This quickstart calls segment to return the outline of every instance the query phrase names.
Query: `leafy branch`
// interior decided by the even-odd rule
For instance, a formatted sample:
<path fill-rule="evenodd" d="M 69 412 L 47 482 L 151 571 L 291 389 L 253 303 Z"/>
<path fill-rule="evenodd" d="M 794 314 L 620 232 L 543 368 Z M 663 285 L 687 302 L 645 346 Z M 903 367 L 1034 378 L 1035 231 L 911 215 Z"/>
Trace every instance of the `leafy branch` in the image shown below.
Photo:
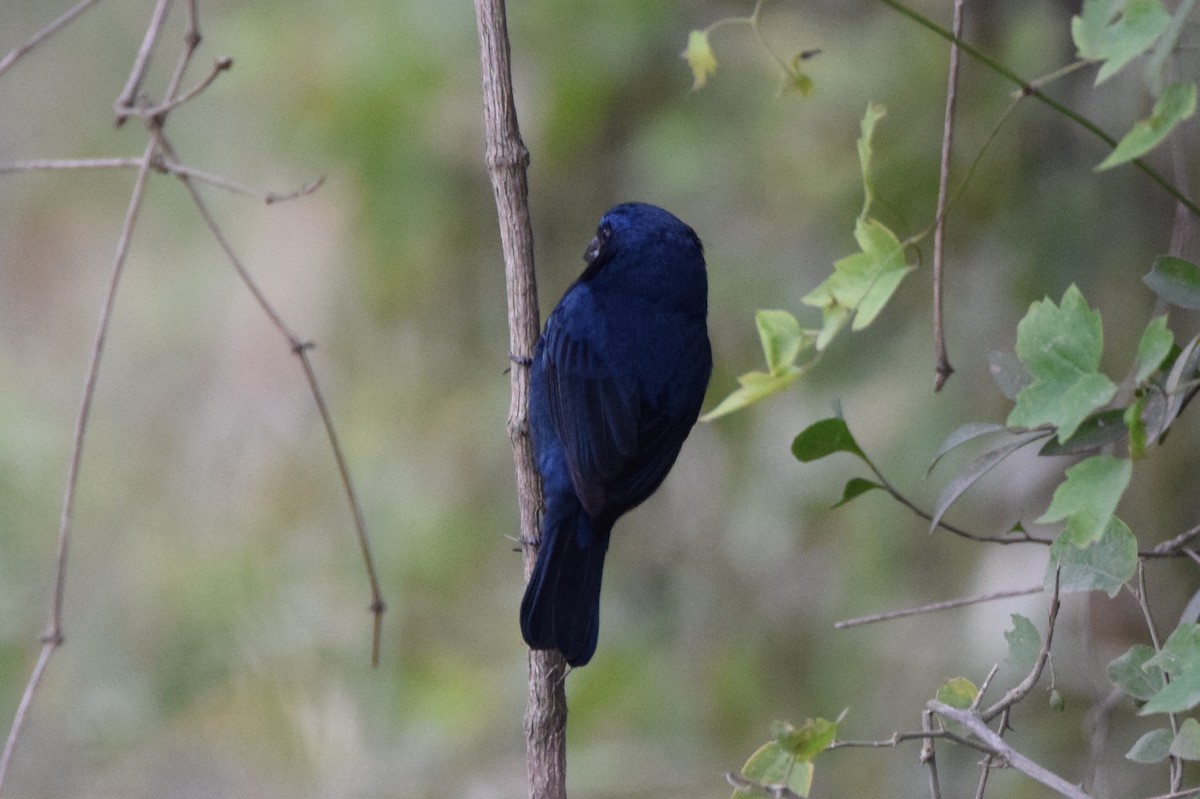
<path fill-rule="evenodd" d="M 693 72 L 693 91 L 698 91 L 706 86 L 708 78 L 716 72 L 717 61 L 712 49 L 710 39 L 712 33 L 721 28 L 732 26 L 745 26 L 750 28 L 761 46 L 779 67 L 781 77 L 780 92 L 793 91 L 807 97 L 813 90 L 813 81 L 800 67 L 803 62 L 818 54 L 817 50 L 800 51 L 789 59 L 784 58 L 771 44 L 762 30 L 761 19 L 765 0 L 757 0 L 753 11 L 747 16 L 721 18 L 703 29 L 690 31 L 687 46 L 681 55 Z"/>
<path fill-rule="evenodd" d="M 1119 142 L 1086 117 L 1047 95 L 1042 86 L 1088 64 L 1100 63 L 1097 84 L 1124 69 L 1136 55 L 1155 45 L 1155 55 L 1180 35 L 1176 21 L 1187 16 L 1193 3 L 1184 3 L 1171 18 L 1157 0 L 1141 0 L 1146 11 L 1117 14 L 1108 0 L 1088 0 L 1071 28 L 1081 58 L 1041 79 L 1028 81 L 965 40 L 897 0 L 881 1 L 952 43 L 955 63 L 959 49 L 1021 89 L 1001 124 L 1022 97 L 1032 96 L 1098 137 L 1113 150 L 1095 169 L 1105 170 L 1131 161 L 1199 219 L 1200 208 L 1182 191 L 1140 158 L 1163 142 L 1180 123 L 1195 114 L 1198 90 L 1194 82 L 1176 81 L 1161 90 L 1150 116 L 1136 123 Z M 920 241 L 928 231 L 923 231 L 902 242 L 869 212 L 874 196 L 871 174 L 871 143 L 875 126 L 887 112 L 882 105 L 870 105 L 862 121 L 858 149 L 864 188 L 864 206 L 855 223 L 854 237 L 861 250 L 834 263 L 834 273 L 802 300 L 822 310 L 823 326 L 815 331 L 802 328 L 798 322 L 787 323 L 797 340 L 774 348 L 809 355 L 805 372 L 852 317 L 854 331 L 867 327 L 890 301 L 904 275 L 914 268 L 907 263 L 904 250 Z M 938 352 L 936 387 L 940 387 L 951 372 L 941 322 L 941 258 L 944 217 L 950 200 L 946 186 L 955 83 L 952 69 L 948 94 L 938 206 L 933 224 L 935 259 L 935 342 Z M 772 361 L 765 336 L 769 381 L 756 371 L 739 377 L 740 387 L 702 418 L 706 422 L 741 409 L 790 385 L 798 375 L 785 365 Z M 693 31 L 684 58 L 692 65 L 699 89 L 717 65 L 708 42 L 708 32 L 723 24 L 748 24 L 760 35 L 761 0 L 750 16 L 725 19 L 702 31 Z M 991 138 L 979 150 L 958 190 L 965 188 Z M 1148 67 L 1148 82 L 1157 87 L 1161 74 Z"/>
<path fill-rule="evenodd" d="M 886 5 L 954 45 L 996 74 L 1017 86 L 1021 96 L 1031 96 L 1085 130 L 1115 151 L 1104 164 L 1104 168 L 1129 161 L 1195 216 L 1200 218 L 1200 207 L 1168 179 L 1139 157 L 1162 140 L 1178 122 L 1191 116 L 1195 109 L 1195 85 L 1175 89 L 1166 109 L 1157 108 L 1145 130 L 1136 127 L 1130 134 L 1138 145 L 1126 145 L 1119 159 L 1114 159 L 1119 142 L 1088 118 L 1046 94 L 1037 82 L 1027 81 L 997 60 L 898 0 L 879 0 Z M 1113 20 L 1114 4 L 1103 0 L 1089 0 L 1084 4 L 1083 15 L 1073 22 L 1072 31 L 1082 56 L 1103 61 L 1098 80 L 1106 79 L 1124 67 L 1132 57 L 1156 43 L 1168 54 L 1173 46 L 1183 20 L 1190 14 L 1194 2 L 1183 2 L 1176 11 L 1177 26 L 1168 20 L 1149 37 L 1142 28 L 1129 24 L 1125 14 Z M 1103 43 L 1087 38 L 1094 32 Z M 1156 62 L 1161 71 L 1163 54 Z M 1161 8 L 1160 0 L 1153 0 L 1153 5 Z M 1164 37 L 1170 26 L 1172 34 Z M 1186 97 L 1189 93 L 1191 98 L 1190 107 Z M 1159 78 L 1156 72 L 1151 84 Z"/>

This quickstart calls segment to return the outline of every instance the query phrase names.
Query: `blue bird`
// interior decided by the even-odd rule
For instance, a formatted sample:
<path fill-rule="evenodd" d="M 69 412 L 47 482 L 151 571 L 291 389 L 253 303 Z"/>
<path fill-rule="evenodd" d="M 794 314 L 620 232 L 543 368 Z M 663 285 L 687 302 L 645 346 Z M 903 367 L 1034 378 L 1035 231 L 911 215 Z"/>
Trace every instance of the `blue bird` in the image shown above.
<path fill-rule="evenodd" d="M 707 279 L 702 244 L 693 230 L 667 211 L 649 204 L 627 203 L 608 210 L 583 256 L 587 266 L 548 318 L 532 358 L 529 418 L 537 468 L 542 479 L 545 503 L 540 526 L 541 548 L 520 608 L 522 636 L 532 649 L 558 649 L 572 668 L 590 661 L 597 646 L 602 569 L 612 529 L 618 518 L 647 499 L 665 478 L 698 416 L 713 365 L 707 330 Z"/>

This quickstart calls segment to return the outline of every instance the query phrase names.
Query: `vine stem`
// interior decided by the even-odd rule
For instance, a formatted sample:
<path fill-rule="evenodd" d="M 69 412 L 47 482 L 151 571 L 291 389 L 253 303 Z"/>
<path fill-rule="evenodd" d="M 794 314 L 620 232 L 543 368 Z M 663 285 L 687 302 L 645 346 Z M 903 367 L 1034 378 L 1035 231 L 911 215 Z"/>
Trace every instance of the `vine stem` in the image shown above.
<path fill-rule="evenodd" d="M 896 0 L 879 0 L 887 6 L 951 43 L 1001 77 L 1017 86 L 1022 96 L 1031 96 L 1094 135 L 1111 148 L 1115 148 L 1118 141 L 1091 120 L 1045 94 L 1036 83 L 1025 80 L 995 59 L 931 20 Z M 1141 159 L 1133 159 L 1133 164 L 1196 217 L 1200 219 L 1200 206 L 1162 175 Z"/>

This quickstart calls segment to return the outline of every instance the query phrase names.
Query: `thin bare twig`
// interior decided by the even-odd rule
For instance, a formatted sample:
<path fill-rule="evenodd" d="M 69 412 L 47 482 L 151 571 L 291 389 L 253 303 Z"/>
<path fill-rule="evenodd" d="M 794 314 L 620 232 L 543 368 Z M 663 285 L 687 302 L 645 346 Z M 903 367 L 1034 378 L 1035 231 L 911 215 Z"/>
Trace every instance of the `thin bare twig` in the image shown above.
<path fill-rule="evenodd" d="M 371 661 L 373 667 L 379 667 L 383 614 L 386 609 L 367 532 L 365 516 L 353 485 L 347 461 L 342 450 L 339 439 L 308 353 L 311 344 L 302 344 L 293 349 L 300 361 L 311 393 L 315 401 L 331 447 L 344 491 L 352 511 L 357 539 L 368 577 L 372 599 L 369 609 L 373 617 Z"/>
<path fill-rule="evenodd" d="M 896 748 L 899 744 L 911 741 L 923 741 L 930 738 L 948 740 L 958 744 L 986 752 L 977 742 L 945 729 L 935 729 L 931 730 L 896 732 L 890 738 L 881 740 L 835 740 L 826 747 L 826 751 L 854 748 Z"/>
<path fill-rule="evenodd" d="M 988 674 L 979 686 L 976 697 L 970 708 L 976 711 L 981 704 L 982 700 L 999 670 L 1001 664 L 997 663 L 993 665 Z"/>
<path fill-rule="evenodd" d="M 184 76 L 201 41 L 197 11 L 195 4 L 191 1 L 183 40 L 184 44 L 164 94 L 163 104 L 170 104 L 178 97 Z M 154 118 L 153 123 L 149 129 L 152 134 L 157 130 L 161 130 L 166 122 L 166 114 L 161 114 Z M 119 117 L 118 124 L 125 118 Z M 160 139 L 159 144 L 161 150 L 162 143 Z"/>
<path fill-rule="evenodd" d="M 175 98 L 157 105 L 148 107 L 134 107 L 126 110 L 123 115 L 126 118 L 130 116 L 137 116 L 146 118 L 157 117 L 161 118 L 170 111 L 186 103 L 200 94 L 222 73 L 232 68 L 233 62 L 232 58 L 226 56 L 217 59 L 208 75 L 189 91 Z"/>
<path fill-rule="evenodd" d="M 274 204 L 306 196 L 314 192 L 324 184 L 324 176 L 309 181 L 295 189 L 284 192 L 265 191 L 253 188 L 228 178 L 201 170 L 163 157 L 161 153 L 154 153 L 150 168 L 160 172 L 183 176 L 235 193 L 256 198 L 268 204 Z M 0 164 L 0 175 L 25 172 L 118 169 L 139 168 L 142 161 L 138 158 L 97 158 L 93 159 L 29 159 Z"/>
<path fill-rule="evenodd" d="M 171 0 L 157 0 L 152 16 L 127 81 L 114 103 L 115 124 L 120 127 L 128 116 L 128 110 L 136 104 L 138 93 L 148 67 L 150 58 L 162 28 Z"/>
<path fill-rule="evenodd" d="M 963 725 L 974 735 L 978 742 L 977 747 L 990 754 L 999 761 L 1069 799 L 1092 799 L 1087 792 L 1037 763 L 1013 748 L 998 734 L 989 728 L 981 716 L 968 710 L 957 709 L 936 700 L 930 700 L 926 706 L 942 717 Z"/>
<path fill-rule="evenodd" d="M 37 46 L 98 2 L 98 0 L 83 0 L 8 53 L 0 62 L 0 77 L 22 57 Z"/>
<path fill-rule="evenodd" d="M 1145 557 L 1159 557 L 1172 556 L 1176 554 L 1195 538 L 1200 535 L 1200 525 L 1197 525 L 1175 537 L 1167 541 L 1161 542 L 1157 545 L 1148 553 L 1138 553 Z"/>
<path fill-rule="evenodd" d="M 1161 647 L 1159 637 L 1149 604 L 1145 578 L 1145 562 L 1139 559 L 1137 567 L 1137 589 L 1133 593 L 1144 618 L 1152 644 L 1155 652 L 1161 652 Z M 1169 759 L 1170 779 L 1170 790 L 1175 791 L 1180 790 L 1182 779 L 1182 760 L 1172 754 Z M 1173 734 L 1179 735 L 1179 725 L 1177 713 L 1168 713 L 1168 719 Z M 1170 675 L 1164 673 L 1163 678 L 1165 682 L 1170 682 Z"/>
<path fill-rule="evenodd" d="M 937 526 L 957 536 L 975 542 L 1005 544 L 1032 543 L 1047 546 L 1053 545 L 1053 540 L 1032 535 L 1022 529 L 1012 534 L 998 536 L 977 534 L 948 523 L 943 519 L 939 518 Z M 897 501 L 919 517 L 929 521 L 933 521 L 933 515 L 919 506 L 902 493 L 887 479 L 873 462 L 864 455 L 862 458 L 868 467 L 878 480 L 883 489 Z"/>
<path fill-rule="evenodd" d="M 333 421 L 308 354 L 313 345 L 295 334 L 263 292 L 224 234 L 190 176 L 182 173 L 177 173 L 204 223 L 240 279 L 262 310 L 288 343 L 293 354 L 299 359 L 326 432 L 346 497 L 352 512 L 356 536 L 367 575 L 371 594 L 369 609 L 373 616 L 371 659 L 373 667 L 379 664 L 383 614 L 386 608 L 373 556 L 364 516 Z M 158 145 L 171 160 L 177 162 L 177 155 L 161 130 L 156 130 L 155 135 Z"/>
<path fill-rule="evenodd" d="M 1044 590 L 1043 586 L 1038 585 L 1026 588 L 1009 590 L 931 603 L 912 608 L 880 613 L 839 621 L 834 624 L 834 629 L 844 629 L 873 623 L 918 615 L 1003 599 L 1039 593 Z"/>
<path fill-rule="evenodd" d="M 949 189 L 949 177 L 960 61 L 960 52 L 957 43 L 952 41 L 951 46 L 940 165 L 939 184 L 933 244 L 932 278 L 933 282 L 933 328 L 936 353 L 935 376 L 935 391 L 940 391 L 954 370 L 949 361 L 946 347 L 943 308 L 943 274 L 945 222 Z M 955 0 L 952 30 L 955 39 L 962 37 L 964 0 Z"/>
<path fill-rule="evenodd" d="M 1150 797 L 1146 799 L 1187 799 L 1190 797 L 1200 796 L 1200 787 L 1197 787 L 1178 791 L 1174 791 L 1166 794 L 1160 794 Z"/>
<path fill-rule="evenodd" d="M 980 775 L 975 795 L 975 799 L 983 799 L 985 794 L 989 778 L 994 762 L 994 756 L 988 753 L 980 763 Z"/>
<path fill-rule="evenodd" d="M 936 761 L 936 753 L 933 738 L 928 736 L 923 741 L 918 760 L 929 768 L 930 799 L 941 799 L 940 785 Z M 922 711 L 922 730 L 927 733 L 933 731 L 933 712 L 927 709 Z"/>
<path fill-rule="evenodd" d="M 72 170 L 113 169 L 142 168 L 142 158 L 98 158 L 96 159 L 56 159 L 24 160 L 16 161 L 0 165 L 0 174 L 6 174 L 39 171 Z M 157 165 L 152 163 L 152 169 Z"/>
<path fill-rule="evenodd" d="M 284 192 L 262 191 L 222 176 L 200 170 L 173 160 L 164 159 L 160 165 L 163 171 L 179 176 L 185 176 L 197 181 L 238 194 L 256 198 L 264 202 L 268 205 L 288 201 L 306 196 L 318 190 L 325 182 L 324 175 L 309 181 L 295 189 Z"/>
<path fill-rule="evenodd" d="M 1012 688 L 998 701 L 980 714 L 982 721 L 987 723 L 1020 701 L 1029 693 L 1039 680 L 1046 663 L 1049 658 L 1058 612 L 1060 607 L 1060 572 L 1056 569 L 1055 582 L 1048 613 L 1047 627 L 1041 649 L 1029 674 L 1017 685 Z"/>
<path fill-rule="evenodd" d="M 118 288 L 151 171 L 173 172 L 184 182 L 206 222 L 220 241 L 254 295 L 287 337 L 301 363 L 330 439 L 342 482 L 351 503 L 372 589 L 371 609 L 375 617 L 371 662 L 378 663 L 383 604 L 366 536 L 361 509 L 351 485 L 348 469 L 306 351 L 310 346 L 290 333 L 232 253 L 191 181 L 207 179 L 254 194 L 243 187 L 189 169 L 163 154 L 173 155 L 161 129 L 170 110 L 201 93 L 231 62 L 219 59 L 212 74 L 184 96 L 179 96 L 179 86 L 200 41 L 197 0 L 188 0 L 188 14 L 184 48 L 159 106 L 146 110 L 148 138 L 142 158 L 23 161 L 0 166 L 0 174 L 48 169 L 138 168 L 114 258 L 109 288 L 102 305 L 84 383 L 83 393 L 73 435 L 62 505 L 49 625 L 42 637 L 42 648 L 23 692 L 0 758 L 0 793 L 25 722 L 53 652 L 64 642 L 63 619 L 67 569 L 75 502 L 85 440 L 104 348 Z M 150 54 L 159 35 L 170 0 L 159 0 L 126 87 L 116 105 L 119 124 L 128 115 L 121 112 L 122 103 L 132 105 L 143 78 Z M 19 57 L 92 5 L 96 0 L 81 3 L 0 61 L 0 75 Z M 263 194 L 268 203 L 308 193 L 321 184 L 319 180 L 291 194 Z"/>
<path fill-rule="evenodd" d="M 0 760 L 0 793 L 27 714 L 50 657 L 64 640 L 62 620 L 70 539 L 85 436 L 87 431 L 102 357 L 118 288 L 126 261 L 135 225 L 139 216 L 150 171 L 155 145 L 152 140 L 147 144 L 133 188 L 115 253 L 108 290 L 102 305 L 87 369 L 79 411 L 76 418 L 59 524 L 57 554 L 49 626 L 42 639 L 42 651 L 24 691 Z"/>

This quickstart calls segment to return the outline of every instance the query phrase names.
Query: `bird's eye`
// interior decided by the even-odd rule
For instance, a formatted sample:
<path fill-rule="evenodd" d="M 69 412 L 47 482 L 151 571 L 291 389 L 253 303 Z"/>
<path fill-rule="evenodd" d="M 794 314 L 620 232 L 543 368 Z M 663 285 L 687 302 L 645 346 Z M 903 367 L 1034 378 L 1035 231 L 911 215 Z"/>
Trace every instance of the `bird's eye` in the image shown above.
<path fill-rule="evenodd" d="M 597 235 L 601 242 L 605 242 L 612 238 L 612 229 L 610 225 L 606 224 L 600 226 L 598 230 Z"/>

